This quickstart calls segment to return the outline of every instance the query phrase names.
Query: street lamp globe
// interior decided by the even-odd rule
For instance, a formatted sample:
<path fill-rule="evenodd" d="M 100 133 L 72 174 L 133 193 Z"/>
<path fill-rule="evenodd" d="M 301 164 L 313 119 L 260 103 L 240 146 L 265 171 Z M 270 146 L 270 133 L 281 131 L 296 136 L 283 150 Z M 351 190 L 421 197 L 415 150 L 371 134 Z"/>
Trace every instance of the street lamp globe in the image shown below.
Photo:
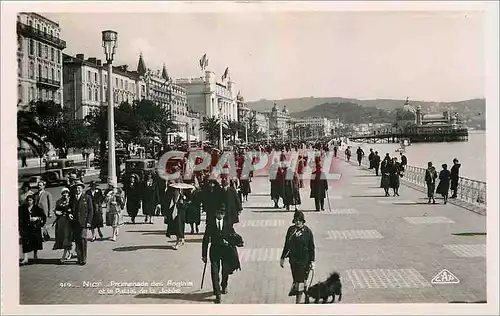
<path fill-rule="evenodd" d="M 118 35 L 116 31 L 110 30 L 104 30 L 106 31 L 102 31 L 102 46 L 104 49 L 105 56 L 107 61 L 112 61 L 114 57 L 115 51 L 116 53 Z"/>

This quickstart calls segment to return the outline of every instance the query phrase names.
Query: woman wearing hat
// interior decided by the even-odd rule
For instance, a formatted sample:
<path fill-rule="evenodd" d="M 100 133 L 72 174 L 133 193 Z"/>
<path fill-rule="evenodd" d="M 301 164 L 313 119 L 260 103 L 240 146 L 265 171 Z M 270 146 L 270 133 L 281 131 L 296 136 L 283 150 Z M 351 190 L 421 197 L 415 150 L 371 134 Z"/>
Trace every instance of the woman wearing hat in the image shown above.
<path fill-rule="evenodd" d="M 106 212 L 106 226 L 111 226 L 113 230 L 111 240 L 115 242 L 119 232 L 119 225 L 121 225 L 121 219 L 123 208 L 125 204 L 121 189 L 118 188 L 112 185 L 111 184 L 105 199 L 106 207 L 107 211 Z"/>
<path fill-rule="evenodd" d="M 131 174 L 130 181 L 125 190 L 126 196 L 126 202 L 127 212 L 130 218 L 132 223 L 135 224 L 135 219 L 139 211 L 141 204 L 141 194 L 142 190 L 139 181 L 139 177 L 135 174 Z"/>
<path fill-rule="evenodd" d="M 439 179 L 440 181 L 436 190 L 436 193 L 440 194 L 443 196 L 444 200 L 444 204 L 448 204 L 447 203 L 450 187 L 451 173 L 447 168 L 447 164 L 442 164 L 442 169 L 439 174 Z"/>
<path fill-rule="evenodd" d="M 158 193 L 158 187 L 155 183 L 153 176 L 150 172 L 146 177 L 146 180 L 143 185 L 142 190 L 143 190 L 142 194 L 142 207 L 145 218 L 144 222 L 147 223 L 152 224 L 152 217 L 155 215 L 156 211 L 160 206 L 160 197 Z"/>
<path fill-rule="evenodd" d="M 63 256 L 60 258 L 62 264 L 72 258 L 71 252 L 73 240 L 73 229 L 72 222 L 73 218 L 70 201 L 70 195 L 69 197 L 70 190 L 65 187 L 61 191 L 61 197 L 56 203 L 55 213 L 56 217 L 55 226 L 55 242 L 52 250 L 64 249 Z"/>
<path fill-rule="evenodd" d="M 289 258 L 293 281 L 292 287 L 288 296 L 296 295 L 296 304 L 299 304 L 301 300 L 302 294 L 305 290 L 305 284 L 310 270 L 314 269 L 315 249 L 313 234 L 311 230 L 305 225 L 305 220 L 303 212 L 299 211 L 295 211 L 293 221 L 294 225 L 290 226 L 287 231 L 285 242 L 281 257 L 280 265 L 283 269 L 285 258 Z"/>
<path fill-rule="evenodd" d="M 26 197 L 30 195 L 33 195 L 33 192 L 31 191 L 30 184 L 29 182 L 24 182 L 20 190 L 21 192 L 19 195 L 19 199 L 18 201 L 19 205 L 22 205 L 26 203 Z"/>
<path fill-rule="evenodd" d="M 100 238 L 102 239 L 103 235 L 100 229 L 104 226 L 103 219 L 102 207 L 104 202 L 104 195 L 101 189 L 98 188 L 95 181 L 91 181 L 89 186 L 91 187 L 85 193 L 91 197 L 93 206 L 93 214 L 91 226 L 92 238 L 91 240 L 92 242 L 96 240 L 95 233 L 95 229 L 97 229 Z"/>
<path fill-rule="evenodd" d="M 166 234 L 167 238 L 174 234 L 177 238 L 176 244 L 173 249 L 176 250 L 180 247 L 184 245 L 185 241 L 184 240 L 185 217 L 187 204 L 186 198 L 182 190 L 192 190 L 194 187 L 188 184 L 180 183 L 174 183 L 170 185 L 174 190 L 173 193 L 173 197 L 171 203 L 168 213 L 170 214 Z"/>
<path fill-rule="evenodd" d="M 24 264 L 28 263 L 28 253 L 33 251 L 34 255 L 33 256 L 34 260 L 38 259 L 37 252 L 43 249 L 42 227 L 45 225 L 47 218 L 43 210 L 35 204 L 35 198 L 32 194 L 26 197 L 26 204 L 20 206 L 18 218 L 19 222 L 19 230 L 23 254 L 23 259 L 20 264 Z"/>

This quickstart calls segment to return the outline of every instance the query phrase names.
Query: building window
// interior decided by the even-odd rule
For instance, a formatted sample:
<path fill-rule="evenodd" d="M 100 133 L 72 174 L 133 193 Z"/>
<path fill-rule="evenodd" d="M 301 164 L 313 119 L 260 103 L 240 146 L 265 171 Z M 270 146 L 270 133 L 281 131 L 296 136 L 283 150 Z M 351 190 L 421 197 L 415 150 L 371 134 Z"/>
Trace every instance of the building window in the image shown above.
<path fill-rule="evenodd" d="M 34 77 L 34 63 L 32 62 L 30 62 L 29 69 L 29 76 L 32 80 Z"/>
<path fill-rule="evenodd" d="M 40 65 L 38 65 L 38 78 L 42 78 L 42 66 Z"/>
<path fill-rule="evenodd" d="M 56 93 L 54 90 L 52 93 L 52 100 L 55 101 L 56 101 Z"/>
<path fill-rule="evenodd" d="M 60 63 L 61 61 L 61 53 L 58 49 L 56 52 L 57 54 L 57 62 Z"/>
<path fill-rule="evenodd" d="M 51 48 L 51 61 L 54 61 L 54 55 L 55 53 L 54 48 Z"/>
<path fill-rule="evenodd" d="M 46 78 L 48 77 L 48 68 L 46 65 L 44 68 L 44 72 L 43 77 Z"/>
<path fill-rule="evenodd" d="M 45 58 L 48 59 L 49 57 L 49 50 L 47 45 L 44 45 L 45 49 Z"/>
<path fill-rule="evenodd" d="M 21 36 L 18 36 L 18 51 L 21 51 L 22 53 L 23 49 L 23 40 Z"/>
<path fill-rule="evenodd" d="M 57 73 L 57 81 L 61 82 L 59 81 L 61 81 L 60 70 L 58 70 Z"/>
<path fill-rule="evenodd" d="M 31 39 L 29 41 L 29 53 L 30 55 L 34 55 L 34 51 L 35 49 L 34 45 L 34 41 L 35 40 Z"/>
<path fill-rule="evenodd" d="M 35 99 L 36 99 L 35 94 L 35 92 L 34 87 L 30 87 L 29 94 L 29 98 L 28 102 L 30 102 Z"/>
<path fill-rule="evenodd" d="M 28 22 L 29 26 L 32 27 L 33 27 L 33 21 L 30 19 Z"/>
<path fill-rule="evenodd" d="M 51 78 L 52 80 L 56 80 L 55 76 L 55 72 L 53 67 L 51 70 Z"/>
<path fill-rule="evenodd" d="M 88 93 L 88 98 L 91 102 L 92 100 L 92 90 L 89 86 Z"/>
<path fill-rule="evenodd" d="M 51 36 L 53 36 L 53 30 L 51 30 L 50 33 Z"/>
<path fill-rule="evenodd" d="M 47 29 L 48 28 L 44 27 L 43 32 L 46 33 L 47 33 Z"/>
<path fill-rule="evenodd" d="M 118 78 L 117 79 L 116 77 L 115 82 L 116 80 L 115 87 L 118 88 Z"/>
<path fill-rule="evenodd" d="M 61 93 L 59 92 L 57 92 L 57 101 L 61 101 Z"/>
<path fill-rule="evenodd" d="M 88 71 L 87 76 L 87 81 L 89 81 L 90 83 L 91 79 L 91 73 L 92 72 Z"/>
<path fill-rule="evenodd" d="M 98 95 L 99 90 L 97 89 L 95 89 L 94 94 L 95 92 L 95 96 L 94 100 L 97 101 L 99 100 L 99 93 Z"/>
<path fill-rule="evenodd" d="M 18 99 L 21 104 L 23 101 L 23 90 L 21 85 L 18 85 Z"/>
<path fill-rule="evenodd" d="M 40 43 L 38 43 L 38 57 L 42 57 L 42 44 Z"/>
<path fill-rule="evenodd" d="M 22 77 L 22 60 L 18 60 L 18 76 L 21 77 Z"/>
<path fill-rule="evenodd" d="M 104 85 L 107 85 L 107 76 L 105 73 L 104 78 Z"/>
<path fill-rule="evenodd" d="M 94 82 L 98 83 L 96 82 L 98 82 L 98 78 L 97 73 L 94 73 Z"/>
<path fill-rule="evenodd" d="M 102 100 L 103 98 L 103 102 L 107 102 L 107 90 L 108 89 L 104 88 L 104 93 L 102 97 L 103 97 Z"/>

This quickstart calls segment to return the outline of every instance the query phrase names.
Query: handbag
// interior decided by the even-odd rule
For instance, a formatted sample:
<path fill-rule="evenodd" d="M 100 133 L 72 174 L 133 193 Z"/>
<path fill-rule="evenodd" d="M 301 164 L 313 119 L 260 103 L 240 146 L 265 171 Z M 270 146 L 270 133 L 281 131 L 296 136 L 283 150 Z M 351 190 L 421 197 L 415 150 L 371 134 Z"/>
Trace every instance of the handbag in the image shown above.
<path fill-rule="evenodd" d="M 42 230 L 42 236 L 44 241 L 50 241 L 51 238 L 49 233 L 45 227 Z"/>

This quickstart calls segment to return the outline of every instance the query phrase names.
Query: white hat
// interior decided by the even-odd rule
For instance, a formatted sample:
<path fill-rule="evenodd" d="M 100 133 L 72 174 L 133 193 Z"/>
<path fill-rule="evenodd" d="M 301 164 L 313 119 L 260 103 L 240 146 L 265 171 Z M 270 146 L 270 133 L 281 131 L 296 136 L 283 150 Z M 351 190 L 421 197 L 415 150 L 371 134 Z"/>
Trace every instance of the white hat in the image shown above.
<path fill-rule="evenodd" d="M 194 189 L 195 187 L 193 185 L 184 183 L 172 183 L 174 184 L 170 184 L 169 186 L 177 189 Z"/>

